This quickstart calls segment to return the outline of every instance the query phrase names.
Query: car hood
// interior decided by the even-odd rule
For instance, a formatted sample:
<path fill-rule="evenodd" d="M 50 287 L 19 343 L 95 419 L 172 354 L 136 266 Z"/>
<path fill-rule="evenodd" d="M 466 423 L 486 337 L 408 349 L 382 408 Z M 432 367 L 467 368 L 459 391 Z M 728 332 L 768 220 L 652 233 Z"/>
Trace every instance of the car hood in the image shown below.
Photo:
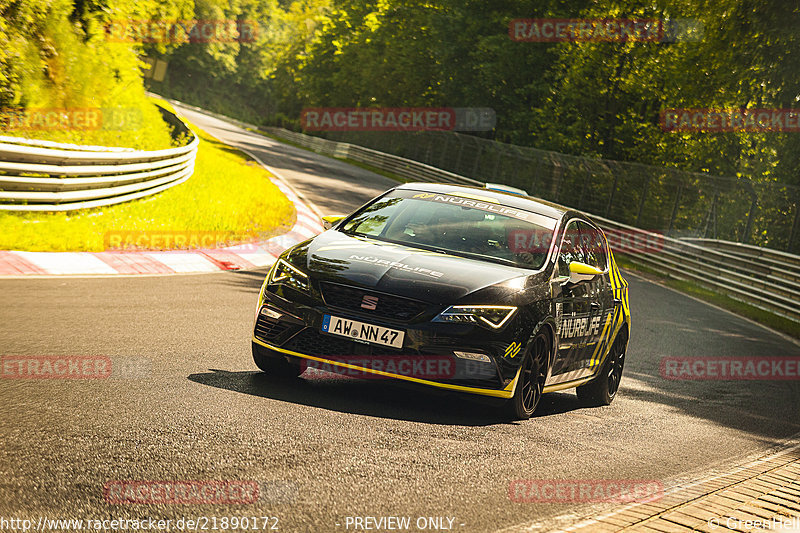
<path fill-rule="evenodd" d="M 348 284 L 435 303 L 452 303 L 472 293 L 488 287 L 495 286 L 491 292 L 499 292 L 494 297 L 509 296 L 522 290 L 531 271 L 519 268 L 413 248 L 364 238 L 349 236 L 334 230 L 330 230 L 313 239 L 300 244 L 291 250 L 287 257 L 290 263 L 305 271 L 314 279 Z"/>

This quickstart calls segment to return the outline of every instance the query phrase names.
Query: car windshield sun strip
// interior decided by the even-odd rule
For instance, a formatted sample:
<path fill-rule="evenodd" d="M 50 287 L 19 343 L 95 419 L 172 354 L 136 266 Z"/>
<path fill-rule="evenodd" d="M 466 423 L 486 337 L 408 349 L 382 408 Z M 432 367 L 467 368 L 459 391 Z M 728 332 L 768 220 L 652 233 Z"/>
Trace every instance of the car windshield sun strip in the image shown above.
<path fill-rule="evenodd" d="M 453 255 L 476 259 L 482 259 L 504 265 L 513 266 L 519 268 L 527 268 L 511 260 L 482 254 L 464 251 L 447 249 L 418 243 L 413 243 L 386 238 L 362 233 L 354 231 L 343 232 L 344 234 L 357 237 L 361 237 L 378 241 L 391 243 L 414 248 L 414 247 L 447 255 Z"/>

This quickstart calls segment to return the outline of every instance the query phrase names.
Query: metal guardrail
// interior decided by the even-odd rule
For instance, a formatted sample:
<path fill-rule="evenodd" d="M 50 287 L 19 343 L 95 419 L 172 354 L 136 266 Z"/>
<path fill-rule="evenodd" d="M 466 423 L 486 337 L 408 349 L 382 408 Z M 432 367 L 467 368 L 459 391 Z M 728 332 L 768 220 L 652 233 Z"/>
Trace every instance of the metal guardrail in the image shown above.
<path fill-rule="evenodd" d="M 193 141 L 181 147 L 152 151 L 138 151 L 130 149 L 66 144 L 13 137 L 0 136 L 0 211 L 67 211 L 112 205 L 152 195 L 184 182 L 192 175 L 199 139 L 174 115 L 162 109 L 163 115 L 173 128 L 173 133 L 188 133 Z"/>
<path fill-rule="evenodd" d="M 701 238 L 683 238 L 686 240 L 703 246 L 720 250 L 744 257 L 757 258 L 762 262 L 790 269 L 800 273 L 800 256 L 798 255 L 777 250 L 752 245 L 729 241 Z"/>
<path fill-rule="evenodd" d="M 596 216 L 591 217 L 608 233 L 622 233 L 629 241 L 637 236 L 649 243 L 648 247 L 626 246 L 614 251 L 623 253 L 634 262 L 675 279 L 688 281 L 720 293 L 726 294 L 732 298 L 796 321 L 800 322 L 800 272 L 784 264 L 768 264 L 755 257 L 746 257 L 723 250 L 699 244 L 686 239 L 677 239 L 650 232 Z"/>
<path fill-rule="evenodd" d="M 707 239 L 676 239 L 597 216 L 589 214 L 611 237 L 612 247 L 616 253 L 623 253 L 634 262 L 675 279 L 686 280 L 775 314 L 800 322 L 800 256 L 754 246 Z M 261 128 L 266 132 L 322 154 L 362 162 L 409 180 L 483 186 L 484 183 L 421 163 L 348 143 L 332 141 L 279 128 Z M 646 247 L 635 243 L 646 242 Z"/>

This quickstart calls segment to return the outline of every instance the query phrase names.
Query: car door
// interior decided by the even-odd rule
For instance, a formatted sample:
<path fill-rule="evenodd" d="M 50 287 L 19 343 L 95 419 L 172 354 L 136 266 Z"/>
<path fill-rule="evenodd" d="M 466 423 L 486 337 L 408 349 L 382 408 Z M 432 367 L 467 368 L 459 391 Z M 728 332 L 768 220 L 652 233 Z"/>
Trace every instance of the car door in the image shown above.
<path fill-rule="evenodd" d="M 553 284 L 556 325 L 558 337 L 558 347 L 551 374 L 554 383 L 576 379 L 583 371 L 586 358 L 587 343 L 594 340 L 589 333 L 593 311 L 597 314 L 596 305 L 597 298 L 592 284 L 585 282 L 573 285 L 568 282 L 570 275 L 569 264 L 574 261 L 586 263 L 586 254 L 581 237 L 579 219 L 572 219 L 566 225 L 560 239 L 559 249 L 553 277 Z"/>
<path fill-rule="evenodd" d="M 609 262 L 607 245 L 601 230 L 588 222 L 581 220 L 578 224 L 581 236 L 582 248 L 584 252 L 585 263 L 603 271 L 603 275 L 597 276 L 594 280 L 585 282 L 586 287 L 586 297 L 589 303 L 589 311 L 590 315 L 589 326 L 585 339 L 585 348 L 583 352 L 580 367 L 587 370 L 586 375 L 593 374 L 604 352 L 603 341 L 610 324 L 615 305 L 614 301 L 613 288 L 609 280 L 608 271 Z"/>

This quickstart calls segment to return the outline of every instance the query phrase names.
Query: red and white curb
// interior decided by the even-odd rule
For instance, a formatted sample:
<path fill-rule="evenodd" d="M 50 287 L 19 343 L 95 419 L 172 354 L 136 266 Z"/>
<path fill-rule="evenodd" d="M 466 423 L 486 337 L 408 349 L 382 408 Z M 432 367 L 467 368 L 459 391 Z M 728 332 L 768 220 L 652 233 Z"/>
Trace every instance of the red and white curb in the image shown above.
<path fill-rule="evenodd" d="M 57 275 L 116 275 L 195 273 L 247 269 L 271 265 L 284 250 L 323 231 L 322 221 L 297 195 L 289 186 L 279 179 L 270 179 L 294 205 L 297 215 L 296 222 L 289 232 L 262 242 L 212 249 L 156 251 L 59 252 L 0 251 L 0 276 Z"/>

